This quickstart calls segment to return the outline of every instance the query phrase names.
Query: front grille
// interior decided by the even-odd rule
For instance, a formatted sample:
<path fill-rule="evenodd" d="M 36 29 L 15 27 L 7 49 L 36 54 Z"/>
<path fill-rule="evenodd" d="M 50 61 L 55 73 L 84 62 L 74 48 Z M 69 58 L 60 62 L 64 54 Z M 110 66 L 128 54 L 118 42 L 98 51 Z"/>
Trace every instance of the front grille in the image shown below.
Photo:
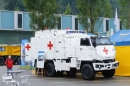
<path fill-rule="evenodd" d="M 108 63 L 113 62 L 115 61 L 113 59 L 109 59 L 107 60 L 103 60 L 104 63 Z"/>
<path fill-rule="evenodd" d="M 109 59 L 105 60 L 101 60 L 103 61 L 97 60 L 93 60 L 93 63 L 107 63 L 114 62 L 114 60 L 112 59 Z"/>

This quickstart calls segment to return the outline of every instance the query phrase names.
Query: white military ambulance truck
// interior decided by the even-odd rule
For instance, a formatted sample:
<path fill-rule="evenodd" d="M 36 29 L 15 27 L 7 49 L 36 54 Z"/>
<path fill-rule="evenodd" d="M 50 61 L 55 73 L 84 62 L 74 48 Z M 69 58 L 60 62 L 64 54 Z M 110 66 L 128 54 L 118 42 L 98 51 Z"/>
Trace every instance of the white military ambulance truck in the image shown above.
<path fill-rule="evenodd" d="M 84 79 L 88 80 L 92 80 L 94 79 L 97 72 L 102 72 L 102 75 L 107 78 L 109 78 L 113 77 L 115 73 L 115 69 L 118 68 L 120 62 L 116 61 L 115 62 L 116 52 L 108 37 L 103 37 L 97 38 L 99 37 L 94 37 L 88 36 L 86 32 L 82 31 L 68 30 L 44 30 L 42 31 L 38 31 L 36 32 L 34 37 L 32 37 L 30 43 L 25 44 L 31 47 L 29 48 L 31 49 L 25 50 L 27 56 L 32 59 L 33 65 L 36 69 L 39 68 L 44 68 L 47 76 L 51 77 L 58 73 L 59 74 L 65 72 L 70 76 L 76 76 L 77 71 L 78 72 L 82 72 L 81 73 Z"/>

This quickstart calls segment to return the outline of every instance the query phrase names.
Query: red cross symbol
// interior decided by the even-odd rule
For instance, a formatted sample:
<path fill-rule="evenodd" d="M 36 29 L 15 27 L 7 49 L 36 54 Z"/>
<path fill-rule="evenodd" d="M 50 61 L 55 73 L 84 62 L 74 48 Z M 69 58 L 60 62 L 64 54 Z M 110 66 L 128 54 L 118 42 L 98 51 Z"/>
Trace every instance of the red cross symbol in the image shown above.
<path fill-rule="evenodd" d="M 31 45 L 30 47 L 28 43 L 27 46 L 24 48 L 27 48 L 28 51 L 31 47 Z"/>
<path fill-rule="evenodd" d="M 50 40 L 48 46 L 50 50 L 52 50 L 50 49 L 54 46 L 53 45 Z"/>
<path fill-rule="evenodd" d="M 108 50 L 104 47 L 103 53 L 104 51 L 107 55 L 108 54 Z"/>

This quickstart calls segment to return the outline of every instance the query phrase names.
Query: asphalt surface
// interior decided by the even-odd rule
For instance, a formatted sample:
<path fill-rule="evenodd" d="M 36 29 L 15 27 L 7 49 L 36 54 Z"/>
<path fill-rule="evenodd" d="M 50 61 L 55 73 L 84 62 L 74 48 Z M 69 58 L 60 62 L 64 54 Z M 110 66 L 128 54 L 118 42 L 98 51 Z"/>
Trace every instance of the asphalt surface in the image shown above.
<path fill-rule="evenodd" d="M 24 72 L 19 74 L 18 77 L 20 77 L 22 75 L 29 75 L 31 76 L 30 81 L 31 82 L 30 86 L 130 86 L 130 77 L 126 77 L 114 76 L 114 77 L 109 79 L 105 79 L 102 75 L 98 75 L 97 73 L 95 80 L 91 81 L 84 80 L 80 74 L 77 75 L 76 78 L 72 78 L 67 76 L 67 75 L 52 77 L 47 77 L 45 76 L 41 77 L 43 76 L 32 75 L 31 70 L 27 70 Z M 1 75 L 0 82 L 0 86 L 2 86 L 2 75 L 6 73 L 6 67 L 4 66 L 0 66 L 0 77 Z M 20 70 L 20 66 L 16 65 L 15 65 L 13 69 L 14 70 Z M 13 85 L 8 85 L 11 86 Z M 30 85 L 25 85 L 28 86 Z M 7 86 L 6 84 L 5 86 Z"/>

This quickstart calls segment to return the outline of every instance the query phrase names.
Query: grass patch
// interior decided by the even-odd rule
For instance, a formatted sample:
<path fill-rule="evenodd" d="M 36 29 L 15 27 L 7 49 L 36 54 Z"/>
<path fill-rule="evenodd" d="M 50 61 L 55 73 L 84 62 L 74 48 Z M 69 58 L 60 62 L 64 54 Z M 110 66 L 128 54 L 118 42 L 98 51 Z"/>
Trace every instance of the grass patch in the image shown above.
<path fill-rule="evenodd" d="M 20 68 L 24 70 L 35 70 L 35 68 L 30 66 L 31 65 L 27 66 L 21 66 Z"/>

